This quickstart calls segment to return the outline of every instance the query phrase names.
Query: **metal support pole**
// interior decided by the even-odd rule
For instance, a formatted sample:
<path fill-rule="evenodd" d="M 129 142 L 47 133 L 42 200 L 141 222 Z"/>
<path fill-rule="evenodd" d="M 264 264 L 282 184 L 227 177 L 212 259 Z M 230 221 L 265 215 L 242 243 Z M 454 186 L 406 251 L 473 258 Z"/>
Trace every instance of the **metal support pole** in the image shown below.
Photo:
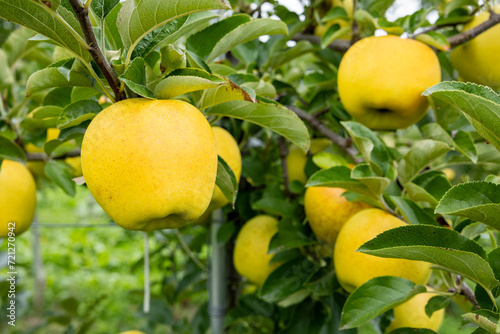
<path fill-rule="evenodd" d="M 43 309 L 44 300 L 45 284 L 45 276 L 43 268 L 43 263 L 40 244 L 40 231 L 37 222 L 37 217 L 35 214 L 33 221 L 33 225 L 31 229 L 33 234 L 33 267 L 35 282 L 34 305 L 36 310 L 39 311 Z"/>
<path fill-rule="evenodd" d="M 211 328 L 211 334 L 224 334 L 224 316 L 227 308 L 226 289 L 227 278 L 226 275 L 226 253 L 225 244 L 217 242 L 217 235 L 219 230 L 223 223 L 224 217 L 222 210 L 218 209 L 213 213 L 210 233 L 210 237 L 212 249 L 211 264 L 209 267 L 209 309 Z"/>
<path fill-rule="evenodd" d="M 144 291 L 143 312 L 145 313 L 149 313 L 150 307 L 150 275 L 149 252 L 149 240 L 148 233 L 144 231 Z"/>

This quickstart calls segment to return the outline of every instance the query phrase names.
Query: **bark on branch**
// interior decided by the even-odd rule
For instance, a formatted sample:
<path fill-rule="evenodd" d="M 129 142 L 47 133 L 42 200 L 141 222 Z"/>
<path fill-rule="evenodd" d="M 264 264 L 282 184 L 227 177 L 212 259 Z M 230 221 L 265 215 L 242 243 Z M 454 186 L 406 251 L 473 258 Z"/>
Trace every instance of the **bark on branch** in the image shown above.
<path fill-rule="evenodd" d="M 470 40 L 499 23 L 500 23 L 500 14 L 494 13 L 492 11 L 488 20 L 475 27 L 468 30 L 460 33 L 449 38 L 448 40 L 452 48 L 464 43 Z"/>
<path fill-rule="evenodd" d="M 361 162 L 356 156 L 357 152 L 351 145 L 351 140 L 343 137 L 335 133 L 331 130 L 324 124 L 314 115 L 308 113 L 301 109 L 294 106 L 288 106 L 289 109 L 296 113 L 299 117 L 307 122 L 316 130 L 332 141 L 333 143 L 337 145 L 342 149 L 350 156 L 353 161 L 357 163 Z"/>
<path fill-rule="evenodd" d="M 124 93 L 120 89 L 120 82 L 114 70 L 106 59 L 98 45 L 88 14 L 89 9 L 83 6 L 80 0 L 68 0 L 75 13 L 78 20 L 86 41 L 88 45 L 87 49 L 103 74 L 114 93 L 116 102 L 125 99 Z"/>
<path fill-rule="evenodd" d="M 44 153 L 26 153 L 27 162 L 28 161 L 44 161 L 48 160 L 48 156 Z M 72 151 L 60 156 L 52 158 L 53 159 L 59 160 L 74 157 L 78 157 L 82 154 L 81 153 L 80 149 L 75 149 L 77 150 Z"/>

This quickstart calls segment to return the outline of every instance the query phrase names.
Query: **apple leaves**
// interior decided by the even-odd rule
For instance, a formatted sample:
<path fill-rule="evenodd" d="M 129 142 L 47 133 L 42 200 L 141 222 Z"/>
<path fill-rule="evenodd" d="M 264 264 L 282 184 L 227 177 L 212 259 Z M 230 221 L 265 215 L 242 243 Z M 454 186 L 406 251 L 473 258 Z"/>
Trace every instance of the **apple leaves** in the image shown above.
<path fill-rule="evenodd" d="M 342 330 L 361 326 L 375 317 L 389 310 L 410 299 L 415 295 L 426 291 L 425 285 L 417 285 L 409 280 L 403 278 L 391 276 L 382 276 L 373 278 L 356 289 L 348 298 L 343 308 L 340 325 Z"/>
<path fill-rule="evenodd" d="M 218 155 L 218 163 L 216 180 L 216 184 L 219 188 L 223 194 L 230 202 L 234 206 L 237 194 L 238 187 L 238 183 L 234 173 L 227 163 Z"/>
<path fill-rule="evenodd" d="M 493 183 L 479 181 L 481 182 L 470 182 L 457 185 L 452 188 L 444 195 L 436 209 L 436 213 L 459 216 L 481 222 L 500 230 L 500 222 L 498 218 L 500 217 L 500 185 Z"/>
<path fill-rule="evenodd" d="M 451 82 L 442 82 L 426 90 L 422 95 L 429 96 L 433 99 L 450 105 L 461 111 L 464 115 L 480 134 L 500 151 L 500 133 L 498 129 L 500 129 L 500 95 L 496 94 L 491 88 L 471 83 Z"/>

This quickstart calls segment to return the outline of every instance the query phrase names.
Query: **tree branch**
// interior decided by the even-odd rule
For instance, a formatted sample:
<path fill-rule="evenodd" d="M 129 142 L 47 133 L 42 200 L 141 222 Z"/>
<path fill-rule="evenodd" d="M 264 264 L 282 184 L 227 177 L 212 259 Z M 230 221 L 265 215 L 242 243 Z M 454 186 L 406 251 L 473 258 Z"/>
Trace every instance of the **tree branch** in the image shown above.
<path fill-rule="evenodd" d="M 332 49 L 339 52 L 346 52 L 350 47 L 351 46 L 351 42 L 347 40 L 343 40 L 337 39 L 332 42 L 329 46 Z M 291 39 L 291 40 L 298 41 L 305 40 L 315 44 L 320 44 L 321 42 L 321 38 L 317 36 L 313 35 L 299 33 L 294 35 Z"/>
<path fill-rule="evenodd" d="M 282 173 L 285 189 L 285 193 L 287 197 L 290 197 L 291 193 L 290 192 L 289 186 L 288 165 L 287 159 L 286 159 L 289 152 L 286 143 L 285 139 L 283 137 L 279 137 L 278 142 L 279 146 L 279 150 L 282 168 Z"/>
<path fill-rule="evenodd" d="M 343 137 L 335 133 L 331 130 L 324 124 L 314 115 L 306 112 L 294 106 L 288 106 L 288 108 L 294 112 L 302 119 L 306 121 L 315 129 L 333 142 L 346 152 L 350 156 L 353 161 L 357 163 L 362 162 L 357 158 L 355 157 L 357 152 L 351 145 L 351 140 Z"/>
<path fill-rule="evenodd" d="M 453 36 L 448 39 L 451 47 L 455 47 L 468 41 L 492 27 L 499 23 L 500 23 L 500 14 L 495 13 L 491 12 L 488 20 L 473 28 Z"/>
<path fill-rule="evenodd" d="M 49 158 L 48 157 L 45 153 L 26 153 L 27 162 L 28 161 L 45 161 Z M 76 150 L 72 151 L 60 156 L 52 158 L 53 159 L 59 160 L 74 157 L 79 157 L 81 154 L 80 148 Z"/>
<path fill-rule="evenodd" d="M 452 288 L 448 289 L 448 292 L 457 293 L 458 293 L 464 296 L 472 303 L 476 310 L 480 310 L 481 309 L 478 303 L 473 290 L 472 290 L 462 278 L 459 274 L 456 277 L 456 285 L 460 288 Z"/>
<path fill-rule="evenodd" d="M 87 49 L 103 74 L 114 93 L 116 102 L 125 99 L 124 93 L 120 89 L 120 82 L 114 70 L 106 59 L 98 45 L 88 14 L 89 9 L 83 6 L 80 0 L 68 0 L 75 13 L 78 20 L 86 41 L 88 45 Z"/>

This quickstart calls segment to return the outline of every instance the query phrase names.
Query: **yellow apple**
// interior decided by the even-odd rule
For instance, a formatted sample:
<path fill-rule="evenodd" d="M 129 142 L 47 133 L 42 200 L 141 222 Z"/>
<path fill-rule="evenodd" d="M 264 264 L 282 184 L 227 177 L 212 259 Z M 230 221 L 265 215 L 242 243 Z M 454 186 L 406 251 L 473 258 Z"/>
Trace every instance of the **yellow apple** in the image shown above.
<path fill-rule="evenodd" d="M 442 171 L 445 175 L 448 180 L 451 181 L 456 178 L 456 173 L 454 169 L 450 168 L 444 168 Z"/>
<path fill-rule="evenodd" d="M 329 21 L 325 24 L 319 24 L 315 27 L 314 32 L 315 36 L 322 37 L 332 25 L 337 24 L 342 28 L 348 27 L 351 25 L 350 22 L 343 20 L 339 19 L 336 19 Z M 349 40 L 352 38 L 352 34 L 348 33 L 339 38 L 340 39 L 344 39 Z"/>
<path fill-rule="evenodd" d="M 217 165 L 217 154 L 214 136 L 209 123 L 200 111 L 190 104 L 176 100 L 156 100 L 137 98 L 124 100 L 110 106 L 102 111 L 93 119 L 84 136 L 81 153 L 82 168 L 86 183 L 93 196 L 108 215 L 119 225 L 127 229 L 148 231 L 150 230 L 181 227 L 198 219 L 206 210 L 210 202 L 215 184 Z"/>
<path fill-rule="evenodd" d="M 410 39 L 404 39 L 394 36 L 364 38 L 353 45 L 342 58 L 338 72 L 338 86 L 340 98 L 345 108 L 352 117 L 369 128 L 379 130 L 388 130 L 405 128 L 419 121 L 427 112 L 429 105 L 428 100 L 421 95 L 424 90 L 440 82 L 441 76 L 439 61 L 433 50 L 421 42 Z"/>
<path fill-rule="evenodd" d="M 351 292 L 364 283 L 372 278 L 380 276 L 395 276 L 405 278 L 410 280 L 417 284 L 425 284 L 429 280 L 431 264 L 426 262 L 414 261 L 403 259 L 394 259 L 378 257 L 355 251 L 363 244 L 374 238 L 379 234 L 387 230 L 397 227 L 405 225 L 406 223 L 392 215 L 379 209 L 372 208 L 363 210 L 355 214 L 344 224 L 337 238 L 334 250 L 334 264 L 337 277 L 340 284 L 346 291 Z"/>
<path fill-rule="evenodd" d="M 334 243 L 341 228 L 348 219 L 357 212 L 370 207 L 370 206 L 362 202 L 350 202 L 342 195 L 346 189 L 325 187 L 308 187 L 305 193 L 304 204 L 305 212 L 312 230 L 318 239 L 328 243 Z"/>
<path fill-rule="evenodd" d="M 489 86 L 495 90 L 500 90 L 500 63 L 498 59 L 500 52 L 500 25 L 497 24 L 469 41 L 453 49 L 450 56 L 453 65 L 458 72 L 462 80 Z M 464 26 L 464 32 L 488 20 L 490 13 L 486 11 L 475 16 L 473 20 Z M 500 14 L 500 6 L 495 6 L 495 12 Z"/>
<path fill-rule="evenodd" d="M 237 180 L 239 182 L 242 166 L 241 155 L 238 144 L 229 132 L 222 128 L 218 127 L 212 127 L 212 129 L 215 139 L 218 155 L 227 163 L 234 173 Z M 215 186 L 211 202 L 208 210 L 211 211 L 222 207 L 229 202 L 217 185 Z"/>
<path fill-rule="evenodd" d="M 289 147 L 289 152 L 286 159 L 287 161 L 288 178 L 290 183 L 293 181 L 298 181 L 305 184 L 307 180 L 304 169 L 306 165 L 308 159 L 306 154 L 300 149 L 294 145 Z M 311 140 L 310 152 L 313 154 L 319 153 L 329 147 L 332 143 L 329 139 L 323 138 L 319 138 Z"/>
<path fill-rule="evenodd" d="M 0 238 L 7 238 L 10 231 L 8 227 L 14 227 L 14 232 L 16 236 L 27 230 L 31 225 L 35 211 L 36 205 L 36 184 L 29 170 L 21 163 L 4 159 L 0 166 Z M 16 225 L 8 225 L 13 222 Z"/>
<path fill-rule="evenodd" d="M 83 174 L 81 164 L 81 157 L 69 157 L 71 158 L 66 158 L 65 161 L 66 162 L 73 168 L 73 177 L 81 177 Z"/>
<path fill-rule="evenodd" d="M 278 222 L 275 218 L 265 215 L 261 215 L 253 218 L 244 224 L 237 237 L 234 249 L 233 259 L 234 265 L 239 274 L 255 284 L 262 285 L 272 271 L 274 271 L 281 263 L 269 264 L 274 255 L 268 253 L 268 249 L 271 238 L 278 232 L 277 226 Z"/>
<path fill-rule="evenodd" d="M 445 310 L 441 309 L 433 313 L 430 319 L 425 312 L 425 307 L 430 299 L 439 294 L 435 293 L 422 293 L 415 296 L 409 300 L 401 304 L 393 309 L 394 315 L 394 319 L 386 331 L 387 334 L 396 329 L 408 327 L 409 328 L 426 328 L 437 332 L 443 322 Z M 431 288 L 426 288 L 430 291 L 434 290 Z"/>

